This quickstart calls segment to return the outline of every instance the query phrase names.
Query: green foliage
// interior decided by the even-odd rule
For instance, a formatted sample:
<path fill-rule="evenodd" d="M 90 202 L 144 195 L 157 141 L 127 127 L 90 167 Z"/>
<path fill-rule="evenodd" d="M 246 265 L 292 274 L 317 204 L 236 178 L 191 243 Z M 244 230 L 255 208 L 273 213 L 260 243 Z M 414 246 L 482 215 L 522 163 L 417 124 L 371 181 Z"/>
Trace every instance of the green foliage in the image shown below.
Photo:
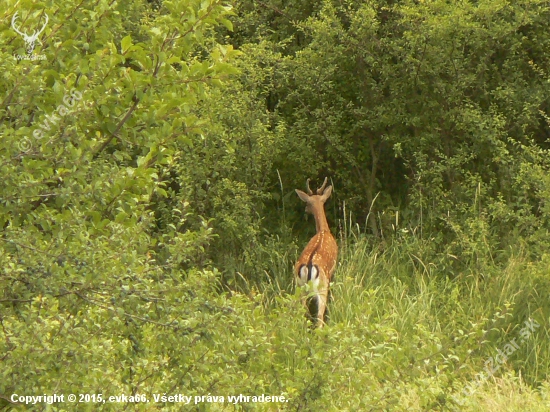
<path fill-rule="evenodd" d="M 108 2 L 104 1 L 33 2 L 8 0 L 2 12 L 0 102 L 0 355 L 0 409 L 17 409 L 10 395 L 66 394 L 145 395 L 150 403 L 106 402 L 101 410 L 187 410 L 518 410 L 547 411 L 550 364 L 548 282 L 550 211 L 549 117 L 550 9 L 547 2 L 486 0 L 477 2 L 417 1 L 236 2 L 234 6 L 218 0 Z M 340 241 L 340 262 L 333 282 L 329 325 L 320 331 L 309 328 L 291 267 L 314 227 L 294 193 L 310 177 L 313 185 L 329 174 L 336 191 L 326 207 L 331 228 Z M 18 30 L 30 33 L 49 18 L 30 59 L 24 38 L 9 26 L 16 11 Z M 284 395 L 285 402 L 232 404 L 228 395 Z M 482 378 L 488 362 L 514 340 L 520 342 L 493 375 Z M 157 397 L 163 394 L 193 396 L 189 406 Z M 38 404 L 28 409 L 69 410 L 69 404 Z M 518 340 L 530 318 L 539 325 L 527 339 Z M 195 396 L 225 396 L 224 402 L 195 401 Z M 93 401 L 78 409 L 96 410 Z M 464 390 L 475 386 L 475 393 L 464 397 Z"/>
<path fill-rule="evenodd" d="M 458 4 L 443 2 L 379 2 L 363 3 L 324 2 L 322 11 L 295 25 L 309 39 L 299 52 L 276 63 L 281 81 L 275 88 L 278 111 L 286 122 L 289 140 L 283 162 L 286 166 L 283 179 L 298 184 L 292 177 L 299 169 L 309 175 L 329 174 L 337 181 L 349 207 L 356 212 L 359 222 L 369 217 L 370 231 L 379 236 L 384 228 L 375 218 L 377 212 L 391 207 L 406 208 L 415 215 L 414 226 L 421 220 L 425 229 L 444 232 L 446 242 L 456 237 L 455 228 L 464 226 L 464 219 L 475 218 L 470 207 L 477 193 L 490 196 L 485 205 L 492 240 L 507 246 L 506 235 L 513 229 L 519 230 L 518 235 L 528 237 L 542 225 L 547 225 L 545 215 L 526 211 L 540 208 L 545 201 L 540 191 L 521 196 L 518 186 L 525 186 L 522 163 L 548 171 L 546 108 L 549 93 L 547 75 L 542 67 L 548 67 L 548 43 L 545 39 L 549 11 L 546 2 L 465 2 Z M 493 209 L 507 213 L 508 221 L 503 223 Z"/>

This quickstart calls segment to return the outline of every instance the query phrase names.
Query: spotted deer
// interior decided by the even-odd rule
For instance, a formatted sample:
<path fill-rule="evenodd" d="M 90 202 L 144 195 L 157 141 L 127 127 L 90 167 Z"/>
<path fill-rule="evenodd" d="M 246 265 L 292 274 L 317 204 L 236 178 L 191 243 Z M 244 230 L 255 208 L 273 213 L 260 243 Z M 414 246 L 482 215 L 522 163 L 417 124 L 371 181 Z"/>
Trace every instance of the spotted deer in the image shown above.
<path fill-rule="evenodd" d="M 306 204 L 306 212 L 313 214 L 316 226 L 316 233 L 307 244 L 295 265 L 295 272 L 299 287 L 310 283 L 314 294 L 310 299 L 304 298 L 304 304 L 307 304 L 311 319 L 320 327 L 324 326 L 331 278 L 336 266 L 338 247 L 334 238 L 330 231 L 324 211 L 324 204 L 331 195 L 333 186 L 326 187 L 327 179 L 326 177 L 323 184 L 314 195 L 309 186 L 310 179 L 307 179 L 307 194 L 300 190 L 296 189 L 296 193 Z M 315 308 L 317 311 L 315 320 Z"/>

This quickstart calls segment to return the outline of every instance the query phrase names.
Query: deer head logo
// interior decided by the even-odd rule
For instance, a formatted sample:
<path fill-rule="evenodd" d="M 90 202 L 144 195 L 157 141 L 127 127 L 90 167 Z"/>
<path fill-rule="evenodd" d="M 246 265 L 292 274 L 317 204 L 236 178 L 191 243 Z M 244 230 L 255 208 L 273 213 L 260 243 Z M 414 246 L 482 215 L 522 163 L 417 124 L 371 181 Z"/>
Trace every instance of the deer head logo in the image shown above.
<path fill-rule="evenodd" d="M 35 46 L 35 42 L 38 40 L 38 36 L 42 33 L 46 26 L 49 20 L 48 16 L 49 15 L 45 14 L 45 21 L 43 25 L 40 29 L 35 31 L 31 36 L 25 33 L 20 31 L 16 26 L 16 21 L 18 17 L 18 12 L 16 12 L 12 19 L 12 27 L 14 31 L 21 35 L 25 41 L 27 52 L 30 55 L 33 51 Z"/>

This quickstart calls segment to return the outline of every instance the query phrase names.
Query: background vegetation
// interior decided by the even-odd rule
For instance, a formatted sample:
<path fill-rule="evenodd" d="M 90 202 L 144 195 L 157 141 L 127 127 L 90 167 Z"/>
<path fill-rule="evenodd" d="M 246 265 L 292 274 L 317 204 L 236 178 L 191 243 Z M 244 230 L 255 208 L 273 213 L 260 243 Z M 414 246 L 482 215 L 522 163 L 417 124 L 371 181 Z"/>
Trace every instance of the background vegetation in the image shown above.
<path fill-rule="evenodd" d="M 80 404 L 77 410 L 187 410 L 546 411 L 550 407 L 549 276 L 550 253 L 550 6 L 543 0 L 417 1 L 203 1 L 6 0 L 0 15 L 0 135 L 0 409 L 69 410 L 70 404 L 22 406 L 11 402 L 11 395 L 69 394 L 146 395 L 150 403 Z M 329 327 L 311 331 L 293 283 L 292 263 L 315 229 L 294 192 L 309 176 L 318 182 L 329 175 L 336 191 L 326 207 L 331 227 L 340 244 L 340 258 L 334 282 Z M 44 60 L 18 60 L 14 56 L 27 54 L 24 40 L 10 25 L 16 11 L 20 30 L 32 33 L 47 13 L 49 20 L 33 51 Z M 187 405 L 153 400 L 153 394 L 224 395 L 225 401 Z M 229 404 L 227 395 L 283 395 L 289 402 Z M 507 359 L 493 375 L 482 377 L 490 359 L 505 351 Z M 522 331 L 531 319 L 539 326 L 523 341 Z M 505 349 L 515 339 L 516 350 Z"/>

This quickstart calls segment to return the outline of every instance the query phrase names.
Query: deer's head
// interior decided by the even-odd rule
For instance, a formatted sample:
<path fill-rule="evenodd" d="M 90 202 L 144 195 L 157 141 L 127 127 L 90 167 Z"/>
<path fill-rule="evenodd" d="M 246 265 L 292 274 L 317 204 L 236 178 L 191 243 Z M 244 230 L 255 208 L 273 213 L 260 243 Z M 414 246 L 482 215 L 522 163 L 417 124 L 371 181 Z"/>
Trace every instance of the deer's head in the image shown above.
<path fill-rule="evenodd" d="M 309 185 L 310 179 L 307 179 L 307 193 L 297 189 L 295 189 L 298 195 L 302 201 L 306 202 L 306 212 L 310 213 L 315 215 L 315 214 L 319 209 L 323 209 L 323 206 L 327 199 L 331 196 L 332 190 L 332 185 L 326 187 L 327 181 L 326 177 L 322 186 L 316 190 L 316 194 L 313 193 Z"/>

